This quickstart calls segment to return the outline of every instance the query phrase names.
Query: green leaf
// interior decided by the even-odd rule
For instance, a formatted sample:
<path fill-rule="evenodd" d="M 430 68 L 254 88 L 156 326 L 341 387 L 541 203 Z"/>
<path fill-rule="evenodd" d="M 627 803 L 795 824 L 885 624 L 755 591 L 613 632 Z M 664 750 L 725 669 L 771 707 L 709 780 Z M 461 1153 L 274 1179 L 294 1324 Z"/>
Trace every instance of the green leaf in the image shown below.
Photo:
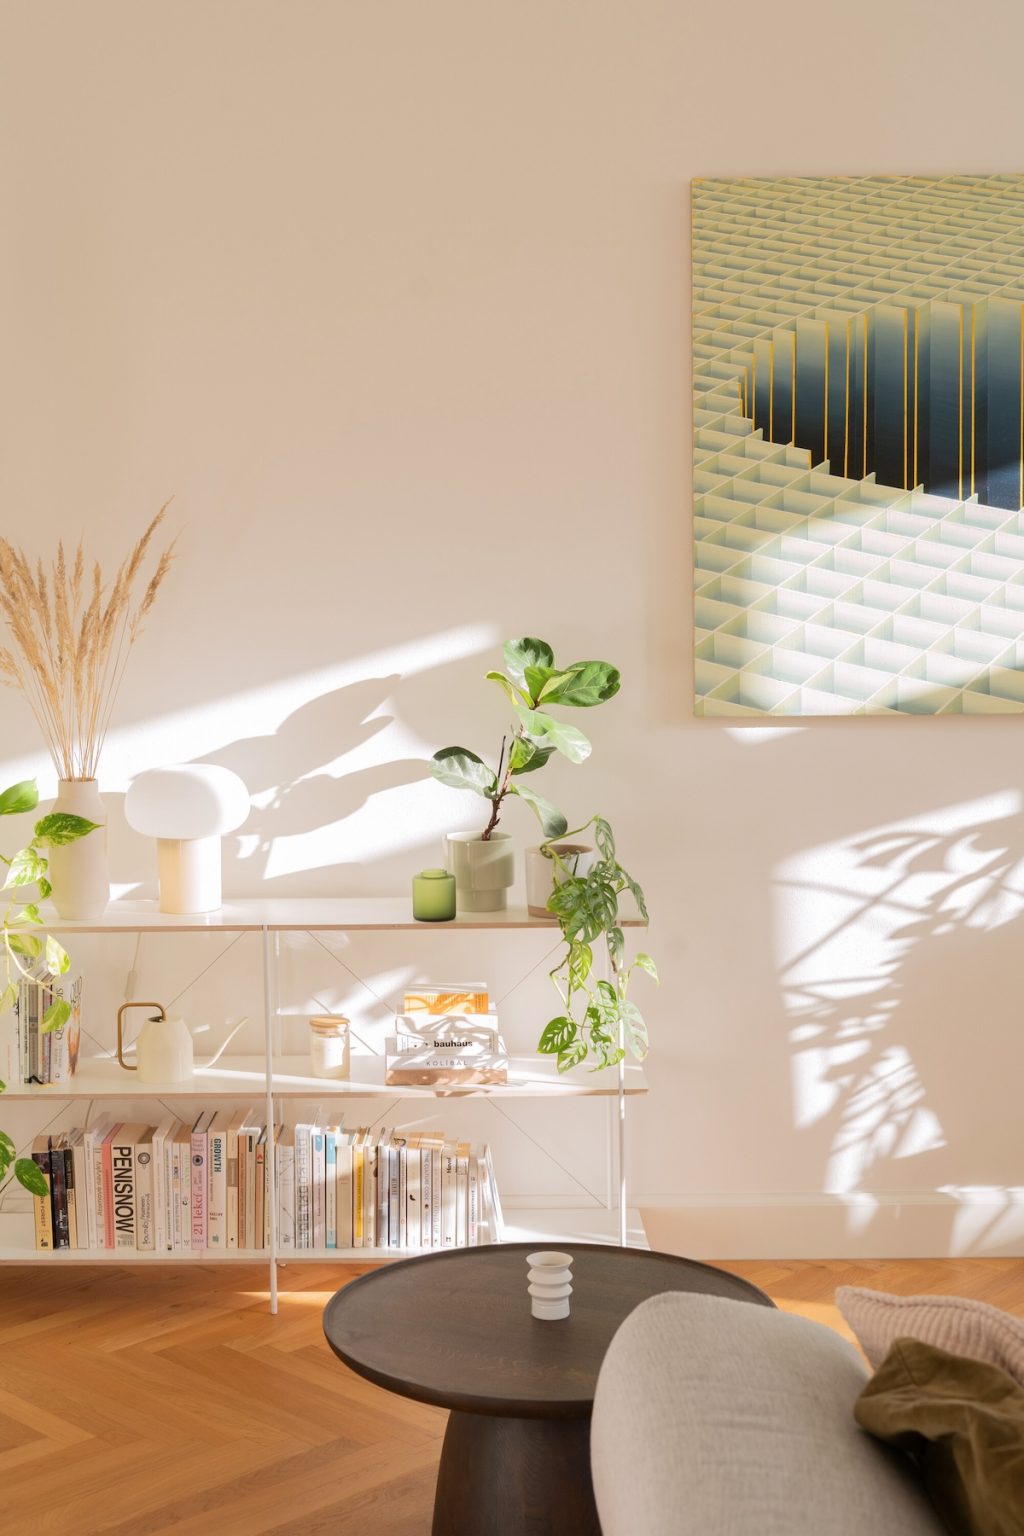
<path fill-rule="evenodd" d="M 0 815 L 17 814 L 32 810 L 37 806 L 39 797 L 35 779 L 15 783 L 0 794 Z"/>
<path fill-rule="evenodd" d="M 34 847 L 28 846 L 15 853 L 11 860 L 4 883 L 4 889 L 36 883 L 45 875 L 48 866 L 47 861 Z"/>
<path fill-rule="evenodd" d="M 625 1030 L 626 1040 L 632 1054 L 638 1060 L 643 1060 L 648 1053 L 649 1041 L 646 1023 L 636 1006 L 625 1000 L 621 1005 L 620 1013 Z"/>
<path fill-rule="evenodd" d="M 557 1062 L 557 1069 L 559 1073 L 564 1073 L 581 1063 L 586 1058 L 588 1047 L 585 1039 L 579 1038 L 566 1050 L 559 1052 Z"/>
<path fill-rule="evenodd" d="M 517 712 L 529 736 L 536 741 L 548 746 L 552 746 L 570 761 L 577 764 L 586 760 L 592 749 L 589 740 L 573 726 L 567 725 L 542 712 L 519 706 Z"/>
<path fill-rule="evenodd" d="M 6 1082 L 0 1081 L 0 1094 L 6 1091 L 7 1086 Z"/>
<path fill-rule="evenodd" d="M 64 974 L 70 969 L 71 960 L 67 952 L 54 936 L 48 935 L 44 946 L 45 962 L 50 973 L 54 976 Z"/>
<path fill-rule="evenodd" d="M 590 1071 L 597 1071 L 615 1066 L 624 1059 L 626 1052 L 622 1047 L 608 1045 L 603 1042 L 598 1042 L 598 1049 L 601 1059 Z"/>
<path fill-rule="evenodd" d="M 13 932 L 7 931 L 6 940 L 9 947 L 13 952 L 26 958 L 38 959 L 43 951 L 43 940 L 34 934 Z"/>
<path fill-rule="evenodd" d="M 597 847 L 603 858 L 611 862 L 615 862 L 616 852 L 615 840 L 611 826 L 604 818 L 594 817 L 594 834 Z"/>
<path fill-rule="evenodd" d="M 608 930 L 606 938 L 610 957 L 616 966 L 621 965 L 624 953 L 624 936 L 622 928 L 616 925 Z"/>
<path fill-rule="evenodd" d="M 646 923 L 649 919 L 644 893 L 642 889 L 637 882 L 627 875 L 625 879 L 628 888 L 633 896 L 642 920 Z"/>
<path fill-rule="evenodd" d="M 551 1020 L 545 1027 L 537 1047 L 538 1052 L 544 1054 L 556 1054 L 566 1049 L 577 1036 L 578 1028 L 576 1021 L 568 1016 L 560 1016 Z"/>
<path fill-rule="evenodd" d="M 18 907 L 12 916 L 8 917 L 6 921 L 8 928 L 30 923 L 35 924 L 40 924 L 42 920 L 38 907 L 35 903 L 27 903 L 22 906 Z"/>
<path fill-rule="evenodd" d="M 576 877 L 557 886 L 547 905 L 559 917 L 567 942 L 577 938 L 589 943 L 616 925 L 617 901 L 614 889 L 601 878 L 599 871 L 593 870 L 585 877 Z"/>
<path fill-rule="evenodd" d="M 507 672 L 512 680 L 521 687 L 525 687 L 525 673 L 527 667 L 540 667 L 551 668 L 554 664 L 554 654 L 548 643 L 532 636 L 506 641 L 503 652 Z"/>
<path fill-rule="evenodd" d="M 557 838 L 563 836 L 568 829 L 568 822 L 566 817 L 546 800 L 524 785 L 516 783 L 510 786 L 509 792 L 523 799 L 536 812 L 546 838 Z"/>
<path fill-rule="evenodd" d="M 526 689 L 529 695 L 527 702 L 535 705 L 542 699 L 552 696 L 558 688 L 570 675 L 553 667 L 541 666 L 527 666 L 524 673 Z"/>
<path fill-rule="evenodd" d="M 0 1131 L 0 1152 L 6 1155 L 9 1159 L 14 1157 L 16 1150 L 14 1142 L 7 1133 Z"/>
<path fill-rule="evenodd" d="M 491 680 L 500 685 L 514 707 L 524 703 L 530 703 L 529 696 L 523 691 L 516 689 L 507 677 L 501 671 L 491 670 L 485 674 L 486 680 Z"/>
<path fill-rule="evenodd" d="M 656 981 L 654 982 L 659 982 L 659 978 L 657 968 L 655 963 L 651 956 L 643 952 L 639 952 L 636 956 L 633 964 L 644 971 Z"/>
<path fill-rule="evenodd" d="M 13 1143 L 9 1152 L 5 1146 L 0 1145 L 0 1179 L 5 1177 L 14 1158 Z M 4 1091 L 6 1084 L 0 1087 L 0 1091 Z"/>
<path fill-rule="evenodd" d="M 544 765 L 553 754 L 554 747 L 544 748 L 524 737 L 516 736 L 513 741 L 511 752 L 512 772 L 515 776 L 535 771 Z"/>
<path fill-rule="evenodd" d="M 55 999 L 43 1016 L 41 1022 L 41 1032 L 46 1033 L 55 1031 L 63 1027 L 70 1019 L 72 1011 L 70 1003 L 63 999 Z"/>
<path fill-rule="evenodd" d="M 13 984 L 8 984 L 0 994 L 0 1015 L 4 1014 L 14 1007 L 18 998 L 18 988 Z"/>
<path fill-rule="evenodd" d="M 48 1182 L 38 1165 L 30 1158 L 21 1158 L 16 1161 L 14 1167 L 15 1176 L 20 1184 L 30 1193 L 40 1198 L 46 1198 L 49 1192 Z"/>
<path fill-rule="evenodd" d="M 40 899 L 48 899 L 52 893 L 52 886 L 49 880 L 44 877 L 39 877 L 38 886 Z"/>
<path fill-rule="evenodd" d="M 593 952 L 589 944 L 575 940 L 569 947 L 568 964 L 568 973 L 570 988 L 575 991 L 583 987 L 592 967 Z"/>
<path fill-rule="evenodd" d="M 437 751 L 431 761 L 431 772 L 438 781 L 453 788 L 469 790 L 488 799 L 498 791 L 495 773 L 474 753 L 462 747 L 453 746 Z"/>
<path fill-rule="evenodd" d="M 77 840 L 98 828 L 98 824 L 80 816 L 54 812 L 42 818 L 35 826 L 35 838 L 42 846 L 62 846 Z"/>
<path fill-rule="evenodd" d="M 621 680 L 619 671 L 606 662 L 598 661 L 574 662 L 562 675 L 564 681 L 543 696 L 546 703 L 577 707 L 593 707 L 608 700 L 618 692 Z"/>

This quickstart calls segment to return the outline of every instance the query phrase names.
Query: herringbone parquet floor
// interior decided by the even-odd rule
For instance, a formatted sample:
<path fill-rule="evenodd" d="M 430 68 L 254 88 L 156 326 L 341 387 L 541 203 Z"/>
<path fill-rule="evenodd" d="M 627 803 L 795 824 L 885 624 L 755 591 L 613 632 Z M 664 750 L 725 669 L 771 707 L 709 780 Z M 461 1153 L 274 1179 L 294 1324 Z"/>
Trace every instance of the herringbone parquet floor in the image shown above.
<path fill-rule="evenodd" d="M 0 1272 L 0 1528 L 5 1536 L 297 1536 L 427 1536 L 445 1414 L 376 1389 L 343 1369 L 322 1340 L 321 1311 L 333 1290 L 360 1271 L 353 1266 L 290 1265 L 284 1273 L 280 1315 L 267 1312 L 264 1271 L 228 1265 L 149 1265 L 130 1268 L 64 1266 L 7 1268 Z M 832 1298 L 837 1284 L 860 1283 L 905 1294 L 926 1291 L 977 1296 L 1024 1316 L 1024 1260 L 965 1260 L 838 1263 L 731 1262 L 726 1266 L 753 1279 L 785 1307 L 836 1324 Z"/>

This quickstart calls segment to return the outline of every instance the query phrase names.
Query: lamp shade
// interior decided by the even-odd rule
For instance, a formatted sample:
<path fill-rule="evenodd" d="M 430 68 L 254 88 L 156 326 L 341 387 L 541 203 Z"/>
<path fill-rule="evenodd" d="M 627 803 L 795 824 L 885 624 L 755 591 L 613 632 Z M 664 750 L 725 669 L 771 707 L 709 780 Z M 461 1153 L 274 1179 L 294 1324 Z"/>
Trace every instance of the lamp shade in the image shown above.
<path fill-rule="evenodd" d="M 219 836 L 236 829 L 246 820 L 250 810 L 250 798 L 245 784 L 237 774 L 222 766 L 201 764 L 178 764 L 146 770 L 136 778 L 127 791 L 124 806 L 125 819 L 133 829 L 145 835 L 162 839 L 183 840 Z"/>

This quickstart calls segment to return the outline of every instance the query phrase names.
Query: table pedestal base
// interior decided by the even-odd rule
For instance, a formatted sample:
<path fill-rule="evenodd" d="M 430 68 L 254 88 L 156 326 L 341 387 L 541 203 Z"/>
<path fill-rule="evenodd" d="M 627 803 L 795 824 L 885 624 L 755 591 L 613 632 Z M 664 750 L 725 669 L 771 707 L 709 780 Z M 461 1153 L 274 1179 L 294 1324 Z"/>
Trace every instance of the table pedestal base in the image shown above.
<path fill-rule="evenodd" d="M 509 1418 L 453 1411 L 450 1415 L 441 1455 L 434 1509 L 433 1536 L 557 1536 L 601 1536 L 591 1480 L 589 1439 L 590 1419 Z"/>

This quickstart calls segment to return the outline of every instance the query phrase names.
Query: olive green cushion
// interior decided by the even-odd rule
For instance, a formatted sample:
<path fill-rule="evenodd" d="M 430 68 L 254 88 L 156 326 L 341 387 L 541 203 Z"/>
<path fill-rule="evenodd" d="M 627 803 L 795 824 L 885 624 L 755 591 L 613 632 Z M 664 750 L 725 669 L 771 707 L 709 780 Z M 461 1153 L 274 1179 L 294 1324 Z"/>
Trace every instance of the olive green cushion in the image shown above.
<path fill-rule="evenodd" d="M 954 1355 L 936 1346 L 907 1338 L 897 1340 L 854 1404 L 856 1421 L 873 1435 L 910 1453 L 916 1460 L 935 1507 L 955 1536 L 1024 1536 L 1024 1389 L 1002 1370 L 985 1362 Z"/>

